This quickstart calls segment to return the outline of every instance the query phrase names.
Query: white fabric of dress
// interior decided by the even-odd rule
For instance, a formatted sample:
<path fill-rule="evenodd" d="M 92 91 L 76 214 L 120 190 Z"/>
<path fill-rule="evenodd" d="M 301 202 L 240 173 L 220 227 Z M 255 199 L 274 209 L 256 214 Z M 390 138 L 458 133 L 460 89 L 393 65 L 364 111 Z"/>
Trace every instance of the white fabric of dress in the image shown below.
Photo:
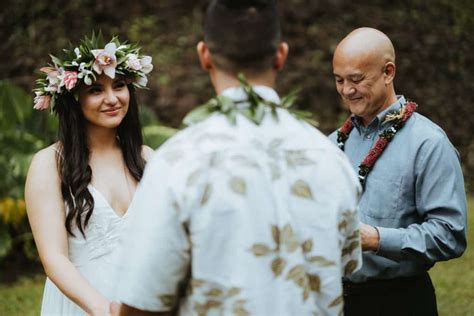
<path fill-rule="evenodd" d="M 100 191 L 89 185 L 89 189 L 94 200 L 94 210 L 89 222 L 85 230 L 85 239 L 77 227 L 72 228 L 76 237 L 69 236 L 68 240 L 69 252 L 69 258 L 74 265 L 93 287 L 110 300 L 114 300 L 114 288 L 116 284 L 115 251 L 117 247 L 118 239 L 128 212 L 122 217 L 117 214 L 113 209 Z M 63 294 L 49 278 L 47 277 L 45 285 L 41 310 L 41 315 L 45 316 L 68 315 L 87 315 L 87 313 Z"/>

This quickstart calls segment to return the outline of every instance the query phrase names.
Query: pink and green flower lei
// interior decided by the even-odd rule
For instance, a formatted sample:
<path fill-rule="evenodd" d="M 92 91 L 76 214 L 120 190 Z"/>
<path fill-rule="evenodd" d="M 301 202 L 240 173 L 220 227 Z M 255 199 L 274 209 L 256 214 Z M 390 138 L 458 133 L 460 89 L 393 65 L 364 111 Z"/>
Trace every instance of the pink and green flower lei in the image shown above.
<path fill-rule="evenodd" d="M 86 85 L 90 85 L 96 80 L 98 75 L 104 74 L 113 80 L 117 75 L 132 79 L 133 85 L 138 88 L 146 88 L 147 82 L 147 75 L 153 68 L 151 56 L 140 55 L 140 49 L 137 45 L 124 42 L 121 43 L 117 37 L 113 37 L 106 45 L 100 32 L 97 36 L 93 33 L 91 38 L 85 37 L 79 46 L 72 49 L 64 49 L 64 56 L 61 58 L 51 55 L 52 64 L 46 67 L 42 67 L 40 77 L 36 81 L 34 104 L 34 108 L 38 110 L 43 110 L 49 108 L 53 111 L 55 110 L 55 102 L 58 96 L 65 93 L 71 93 L 77 97 L 76 91 L 81 82 Z"/>

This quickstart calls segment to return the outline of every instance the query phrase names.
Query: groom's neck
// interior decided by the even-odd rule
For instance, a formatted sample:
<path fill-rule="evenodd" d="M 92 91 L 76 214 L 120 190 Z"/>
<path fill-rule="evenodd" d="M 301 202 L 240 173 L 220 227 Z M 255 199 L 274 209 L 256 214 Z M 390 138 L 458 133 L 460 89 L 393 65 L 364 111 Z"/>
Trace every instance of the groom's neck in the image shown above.
<path fill-rule="evenodd" d="M 222 91 L 228 88 L 232 87 L 236 87 L 240 86 L 240 82 L 236 75 L 230 74 L 226 72 L 215 69 L 210 73 L 211 80 L 217 95 L 220 95 Z M 262 85 L 274 88 L 276 79 L 276 71 L 270 68 L 269 70 L 251 74 L 243 72 L 245 75 L 249 83 L 254 86 L 257 85 Z"/>

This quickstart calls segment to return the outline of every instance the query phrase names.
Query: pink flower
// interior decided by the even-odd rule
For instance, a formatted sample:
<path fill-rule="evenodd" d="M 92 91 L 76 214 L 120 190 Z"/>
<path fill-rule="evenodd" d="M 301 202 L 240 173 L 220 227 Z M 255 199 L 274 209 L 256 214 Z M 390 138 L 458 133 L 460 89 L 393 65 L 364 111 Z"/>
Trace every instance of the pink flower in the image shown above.
<path fill-rule="evenodd" d="M 75 86 L 77 82 L 77 77 L 78 73 L 75 71 L 65 71 L 63 77 L 64 84 L 67 90 L 72 90 Z"/>
<path fill-rule="evenodd" d="M 34 109 L 39 110 L 44 110 L 48 108 L 50 104 L 51 98 L 51 96 L 49 95 L 38 95 L 38 93 L 34 99 Z"/>
<path fill-rule="evenodd" d="M 114 80 L 115 76 L 115 68 L 117 64 L 117 60 L 115 54 L 117 48 L 115 43 L 108 43 L 104 49 L 99 49 L 91 50 L 95 58 L 93 66 L 93 70 L 99 75 L 103 72 L 109 77 Z"/>

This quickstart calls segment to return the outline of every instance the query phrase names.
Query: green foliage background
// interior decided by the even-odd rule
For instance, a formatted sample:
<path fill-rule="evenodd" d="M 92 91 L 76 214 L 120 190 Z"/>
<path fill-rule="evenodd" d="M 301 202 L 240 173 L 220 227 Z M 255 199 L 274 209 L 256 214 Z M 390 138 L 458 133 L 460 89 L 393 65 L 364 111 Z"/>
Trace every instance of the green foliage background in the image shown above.
<path fill-rule="evenodd" d="M 149 82 L 150 90 L 139 92 L 146 142 L 155 148 L 174 132 L 187 112 L 214 95 L 207 74 L 201 70 L 195 52 L 195 46 L 202 37 L 202 20 L 206 0 L 150 0 L 132 1 L 110 0 L 19 0 L 6 2 L 0 12 L 0 173 L 0 270 L 26 258 L 37 259 L 25 215 L 23 192 L 24 180 L 29 162 L 34 152 L 55 141 L 56 119 L 46 113 L 32 113 L 32 90 L 37 70 L 48 63 L 50 53 L 57 54 L 71 42 L 76 43 L 85 35 L 101 29 L 106 39 L 116 34 L 122 39 L 140 42 L 144 53 L 152 55 L 155 68 Z M 396 91 L 418 102 L 420 111 L 441 126 L 459 151 L 462 159 L 467 188 L 474 188 L 474 139 L 471 135 L 474 125 L 472 110 L 474 81 L 474 36 L 474 2 L 470 0 L 401 0 L 397 1 L 367 0 L 358 1 L 340 0 L 284 0 L 280 4 L 284 39 L 290 44 L 290 56 L 278 82 L 278 90 L 285 95 L 297 87 L 302 88 L 298 104 L 299 108 L 311 111 L 319 122 L 321 131 L 328 133 L 338 127 L 349 113 L 340 105 L 335 91 L 331 65 L 332 53 L 339 40 L 356 27 L 369 26 L 381 29 L 393 40 L 397 54 Z M 0 281 L 8 278 L 0 273 Z"/>

